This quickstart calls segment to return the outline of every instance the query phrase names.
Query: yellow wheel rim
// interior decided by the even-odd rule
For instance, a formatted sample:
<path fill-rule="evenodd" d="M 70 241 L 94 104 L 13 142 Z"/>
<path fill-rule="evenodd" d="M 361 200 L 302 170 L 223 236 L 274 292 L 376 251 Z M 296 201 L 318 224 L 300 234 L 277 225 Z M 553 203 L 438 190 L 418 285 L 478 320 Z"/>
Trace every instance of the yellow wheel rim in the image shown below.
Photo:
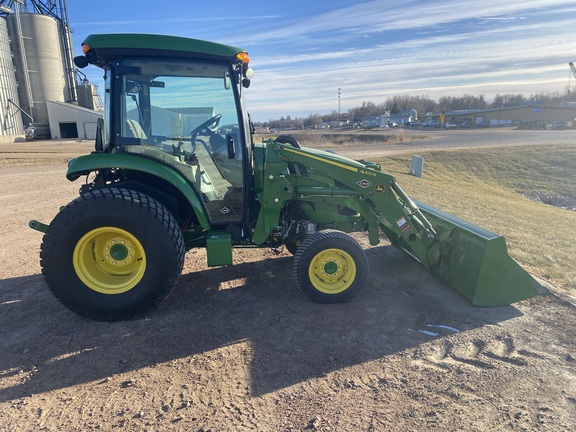
<path fill-rule="evenodd" d="M 357 270 L 355 262 L 347 252 L 339 249 L 326 249 L 316 255 L 309 265 L 309 278 L 316 289 L 323 293 L 330 294 L 337 294 L 342 292 L 349 288 L 355 279 Z"/>
<path fill-rule="evenodd" d="M 143 247 L 136 237 L 124 230 L 114 227 L 102 227 L 93 230 L 84 235 L 77 243 L 73 253 L 73 264 L 76 274 L 85 285 L 94 291 L 105 294 L 119 294 L 128 291 L 138 284 L 144 275 L 146 267 L 146 256 Z"/>

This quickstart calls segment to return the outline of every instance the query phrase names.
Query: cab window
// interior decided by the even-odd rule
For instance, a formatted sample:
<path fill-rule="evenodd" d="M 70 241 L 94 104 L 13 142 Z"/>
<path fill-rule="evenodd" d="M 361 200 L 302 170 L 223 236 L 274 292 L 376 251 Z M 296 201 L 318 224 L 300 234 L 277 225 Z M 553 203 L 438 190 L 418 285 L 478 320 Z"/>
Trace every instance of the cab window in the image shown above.
<path fill-rule="evenodd" d="M 236 100 L 237 96 L 231 83 L 229 66 L 198 62 L 129 60 L 122 63 L 121 70 L 126 73 L 119 75 L 123 91 L 118 103 L 120 112 L 117 137 L 118 151 L 141 154 L 146 157 L 156 158 L 175 168 L 189 180 L 202 198 L 211 221 L 215 223 L 239 221 L 243 214 L 243 146 Z"/>

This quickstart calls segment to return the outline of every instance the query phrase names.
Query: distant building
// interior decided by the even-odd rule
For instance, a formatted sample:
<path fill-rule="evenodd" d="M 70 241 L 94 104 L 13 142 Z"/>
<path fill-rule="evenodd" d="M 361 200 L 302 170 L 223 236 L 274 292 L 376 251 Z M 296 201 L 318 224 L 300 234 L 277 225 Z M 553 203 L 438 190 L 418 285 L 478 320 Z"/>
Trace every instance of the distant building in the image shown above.
<path fill-rule="evenodd" d="M 49 121 L 49 132 L 52 139 L 86 139 L 91 140 L 96 138 L 96 127 L 98 119 L 103 117 L 103 112 L 89 109 L 73 104 L 55 101 L 47 101 L 47 110 Z"/>
<path fill-rule="evenodd" d="M 473 127 L 488 126 L 519 126 L 528 123 L 535 123 L 543 125 L 550 124 L 554 122 L 573 122 L 576 118 L 576 107 L 552 106 L 543 106 L 536 102 L 530 103 L 515 107 L 495 108 L 482 110 L 469 110 L 449 111 L 444 113 L 444 122 L 454 122 L 458 124 L 466 124 Z M 427 114 L 427 120 L 440 122 L 440 113 Z"/>
<path fill-rule="evenodd" d="M 418 119 L 418 115 L 416 109 L 403 109 L 400 113 L 396 114 L 390 114 L 387 110 L 387 112 L 381 115 L 375 116 L 371 115 L 362 117 L 360 121 L 360 125 L 367 128 L 374 127 L 385 127 L 394 124 L 401 126 L 411 122 Z"/>
<path fill-rule="evenodd" d="M 390 123 L 394 123 L 398 125 L 404 125 L 418 119 L 418 115 L 416 109 L 403 109 L 400 113 L 396 114 L 391 114 L 388 121 Z"/>
<path fill-rule="evenodd" d="M 369 115 L 367 116 L 363 116 L 360 121 L 360 125 L 365 128 L 371 128 L 383 126 L 386 126 L 388 121 L 389 116 L 386 115 L 382 115 L 378 116 Z"/>

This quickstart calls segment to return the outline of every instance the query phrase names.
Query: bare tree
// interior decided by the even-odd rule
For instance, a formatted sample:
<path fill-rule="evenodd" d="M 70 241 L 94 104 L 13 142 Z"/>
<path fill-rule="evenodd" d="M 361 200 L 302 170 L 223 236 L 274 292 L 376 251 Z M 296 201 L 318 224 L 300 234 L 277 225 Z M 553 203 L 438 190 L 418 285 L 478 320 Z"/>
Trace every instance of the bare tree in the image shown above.
<path fill-rule="evenodd" d="M 357 106 L 348 110 L 348 118 L 358 123 L 364 116 L 379 116 L 391 111 L 399 112 L 403 109 L 415 109 L 421 119 L 428 113 L 435 112 L 446 112 L 462 110 L 468 110 L 519 106 L 527 102 L 539 102 L 544 105 L 553 106 L 576 101 L 576 92 L 572 92 L 567 89 L 564 93 L 556 92 L 534 94 L 527 97 L 521 94 L 497 94 L 490 105 L 482 94 L 478 96 L 467 94 L 460 96 L 442 96 L 436 101 L 425 95 L 410 95 L 404 94 L 394 95 L 388 98 L 382 103 L 376 103 L 369 101 L 363 101 L 361 106 Z M 293 119 L 289 116 L 280 118 L 280 120 L 270 120 L 267 124 L 271 127 L 287 128 L 292 127 L 313 127 L 323 122 L 339 120 L 337 111 L 332 111 L 329 115 L 311 114 L 306 118 L 300 119 Z"/>
<path fill-rule="evenodd" d="M 526 101 L 525 97 L 521 94 L 496 94 L 491 105 L 492 108 L 498 108 L 511 107 L 518 106 L 522 104 Z"/>

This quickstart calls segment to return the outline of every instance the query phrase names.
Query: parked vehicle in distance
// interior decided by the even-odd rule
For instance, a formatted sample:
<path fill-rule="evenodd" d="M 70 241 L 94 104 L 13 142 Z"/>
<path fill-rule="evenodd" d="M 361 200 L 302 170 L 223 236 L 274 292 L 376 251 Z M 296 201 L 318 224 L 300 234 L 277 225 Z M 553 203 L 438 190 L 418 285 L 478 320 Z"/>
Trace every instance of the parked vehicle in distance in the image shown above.
<path fill-rule="evenodd" d="M 446 122 L 444 126 L 445 128 L 449 129 L 453 128 L 457 128 L 459 126 L 456 123 L 452 122 Z"/>
<path fill-rule="evenodd" d="M 553 121 L 551 127 L 554 130 L 562 130 L 571 129 L 573 126 L 571 122 L 565 121 Z"/>

